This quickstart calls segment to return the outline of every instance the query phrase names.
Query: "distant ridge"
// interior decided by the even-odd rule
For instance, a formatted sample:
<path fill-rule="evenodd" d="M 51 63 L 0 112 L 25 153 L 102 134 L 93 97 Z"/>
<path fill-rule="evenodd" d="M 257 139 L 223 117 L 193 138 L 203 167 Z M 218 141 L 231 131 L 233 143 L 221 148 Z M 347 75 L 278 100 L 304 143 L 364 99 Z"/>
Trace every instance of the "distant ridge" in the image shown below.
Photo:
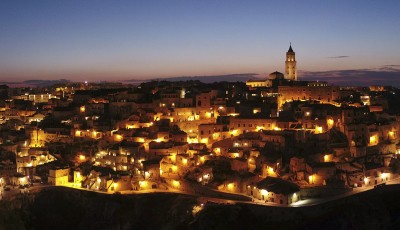
<path fill-rule="evenodd" d="M 4 84 L 9 86 L 10 87 L 48 87 L 57 84 L 62 84 L 72 82 L 69 80 L 64 79 L 61 79 L 57 80 L 27 80 L 19 82 L 0 82 L 0 84 Z"/>
<path fill-rule="evenodd" d="M 197 76 L 182 76 L 178 77 L 160 78 L 155 78 L 147 80 L 142 80 L 142 82 L 147 81 L 183 81 L 196 80 L 200 81 L 204 83 L 210 83 L 223 81 L 232 82 L 244 82 L 250 79 L 258 79 L 260 75 L 255 73 L 245 73 L 241 74 L 235 74 L 219 75 Z M 125 81 L 126 82 L 138 82 L 141 80 L 137 80 L 134 79 Z"/>
<path fill-rule="evenodd" d="M 303 80 L 313 81 L 318 80 L 326 81 L 341 86 L 359 86 L 382 85 L 388 85 L 398 87 L 400 87 L 400 69 L 397 69 L 398 65 L 387 65 L 377 69 L 353 69 L 343 70 L 321 71 L 300 71 L 299 76 L 300 79 Z"/>

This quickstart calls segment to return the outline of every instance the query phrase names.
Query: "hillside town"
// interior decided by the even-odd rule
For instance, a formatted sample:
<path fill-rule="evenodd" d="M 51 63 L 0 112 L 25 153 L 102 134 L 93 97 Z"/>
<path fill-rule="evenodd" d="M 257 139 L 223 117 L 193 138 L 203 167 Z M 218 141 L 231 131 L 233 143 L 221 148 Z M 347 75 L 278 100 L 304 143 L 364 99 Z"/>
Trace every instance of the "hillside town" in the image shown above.
<path fill-rule="evenodd" d="M 1 197 L 12 189 L 26 189 L 35 185 L 61 186 L 107 193 L 142 192 L 163 190 L 201 195 L 213 193 L 223 197 L 230 195 L 242 195 L 266 204 L 288 205 L 311 198 L 326 197 L 351 191 L 358 188 L 371 188 L 382 185 L 397 178 L 400 167 L 400 146 L 398 132 L 400 125 L 400 89 L 389 86 L 349 87 L 332 85 L 322 81 L 303 81 L 298 79 L 295 54 L 291 46 L 286 54 L 285 73 L 273 72 L 265 79 L 256 79 L 245 82 L 218 82 L 207 84 L 195 80 L 174 82 L 162 81 L 149 81 L 134 85 L 118 83 L 75 83 L 71 82 L 40 88 L 0 86 L 0 155 Z"/>

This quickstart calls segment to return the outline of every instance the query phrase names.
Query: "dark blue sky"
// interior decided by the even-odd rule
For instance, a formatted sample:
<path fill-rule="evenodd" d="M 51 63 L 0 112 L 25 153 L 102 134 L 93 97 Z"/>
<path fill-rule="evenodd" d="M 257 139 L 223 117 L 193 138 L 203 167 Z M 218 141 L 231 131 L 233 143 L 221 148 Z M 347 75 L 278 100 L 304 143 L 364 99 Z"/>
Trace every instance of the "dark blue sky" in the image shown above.
<path fill-rule="evenodd" d="M 299 69 L 306 72 L 357 69 L 377 69 L 388 64 L 397 69 L 400 64 L 400 1 L 379 1 L 375 0 L 345 1 L 270 1 L 264 0 L 256 1 L 190 0 L 178 1 L 170 0 L 150 1 L 86 0 L 82 1 L 62 0 L 35 1 L 3 0 L 0 3 L 0 80 L 51 79 L 66 78 L 72 80 L 118 80 L 135 78 L 139 79 L 188 75 L 206 75 L 240 73 L 268 73 L 276 70 L 283 71 L 285 54 L 291 41 L 296 54 Z"/>

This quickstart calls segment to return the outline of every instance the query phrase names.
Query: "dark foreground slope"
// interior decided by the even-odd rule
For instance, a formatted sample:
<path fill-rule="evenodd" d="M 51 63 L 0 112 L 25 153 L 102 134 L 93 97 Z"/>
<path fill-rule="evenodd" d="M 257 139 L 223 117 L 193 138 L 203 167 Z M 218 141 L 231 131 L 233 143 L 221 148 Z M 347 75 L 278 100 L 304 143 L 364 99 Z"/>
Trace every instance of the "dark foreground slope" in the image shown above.
<path fill-rule="evenodd" d="M 190 196 L 174 194 L 162 193 L 131 195 L 116 195 L 101 194 L 90 192 L 73 190 L 57 189 L 50 189 L 52 190 L 43 191 L 36 197 L 35 201 L 31 207 L 31 211 L 34 217 L 32 222 L 35 229 L 141 229 L 177 229 L 188 225 L 191 220 L 191 210 L 197 199 Z"/>
<path fill-rule="evenodd" d="M 400 229 L 400 185 L 392 185 L 372 190 L 348 197 L 318 205 L 312 206 L 292 208 L 258 206 L 260 205 L 241 204 L 233 206 L 208 205 L 206 209 L 197 216 L 195 220 L 191 223 L 191 227 L 195 229 L 336 229 Z"/>
<path fill-rule="evenodd" d="M 63 188 L 53 188 L 42 191 L 32 201 L 24 200 L 0 203 L 0 229 L 400 229 L 400 186 L 391 186 L 316 206 L 296 208 L 268 207 L 249 204 L 224 205 L 218 204 L 207 204 L 204 208 L 196 217 L 192 217 L 192 208 L 196 203 L 196 197 L 186 195 L 162 193 L 145 194 L 124 196 L 120 195 L 110 195 Z"/>

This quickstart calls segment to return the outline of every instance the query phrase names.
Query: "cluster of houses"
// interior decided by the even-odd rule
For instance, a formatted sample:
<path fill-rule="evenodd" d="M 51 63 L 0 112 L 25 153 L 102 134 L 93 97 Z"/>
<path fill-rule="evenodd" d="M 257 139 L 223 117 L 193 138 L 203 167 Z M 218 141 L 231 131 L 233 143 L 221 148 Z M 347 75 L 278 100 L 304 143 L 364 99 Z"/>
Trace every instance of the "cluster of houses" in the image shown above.
<path fill-rule="evenodd" d="M 0 145 L 1 151 L 0 174 L 6 183 L 18 185 L 29 183 L 39 178 L 52 185 L 63 185 L 107 192 L 115 192 L 127 190 L 179 190 L 198 193 L 202 188 L 223 193 L 237 193 L 247 195 L 259 200 L 281 204 L 290 204 L 306 196 L 310 190 L 324 190 L 378 185 L 392 179 L 400 165 L 397 157 L 400 152 L 399 138 L 400 110 L 395 102 L 400 91 L 392 87 L 347 87 L 331 86 L 324 82 L 299 81 L 285 78 L 283 74 L 274 72 L 265 80 L 253 80 L 246 82 L 219 82 L 208 84 L 197 81 L 183 81 L 177 82 L 153 81 L 134 86 L 115 83 L 69 83 L 41 89 L 0 87 Z"/>
<path fill-rule="evenodd" d="M 345 188 L 377 185 L 392 178 L 397 168 L 397 156 L 400 152 L 398 140 L 399 116 L 391 107 L 388 96 L 399 92 L 393 88 L 342 88 L 321 83 L 295 81 L 280 79 L 272 87 L 256 86 L 239 82 L 235 83 L 224 82 L 205 84 L 197 81 L 179 82 L 148 82 L 137 86 L 85 84 L 69 84 L 42 90 L 43 92 L 32 94 L 32 89 L 19 89 L 19 95 L 16 89 L 10 89 L 0 104 L 2 159 L 0 169 L 2 178 L 8 183 L 16 185 L 26 184 L 41 176 L 50 184 L 78 187 L 99 191 L 113 192 L 126 190 L 171 189 L 187 191 L 195 191 L 193 187 L 200 186 L 225 193 L 240 193 L 268 202 L 287 204 L 297 201 L 308 190 L 322 188 Z"/>

